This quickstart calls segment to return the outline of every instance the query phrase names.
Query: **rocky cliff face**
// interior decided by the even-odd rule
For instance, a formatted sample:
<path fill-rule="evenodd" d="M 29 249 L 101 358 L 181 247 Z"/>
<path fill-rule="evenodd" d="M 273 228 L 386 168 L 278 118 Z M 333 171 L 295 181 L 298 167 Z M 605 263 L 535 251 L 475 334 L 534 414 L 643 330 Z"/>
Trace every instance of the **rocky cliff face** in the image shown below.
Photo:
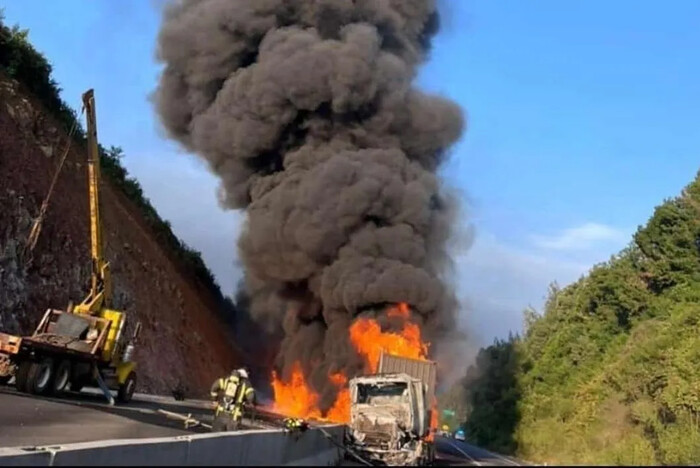
<path fill-rule="evenodd" d="M 25 255 L 24 246 L 34 218 L 38 213 L 68 138 L 53 119 L 14 81 L 0 76 L 0 331 L 30 334 L 47 308 L 65 309 L 70 301 L 80 302 L 89 288 L 89 236 L 86 163 L 87 153 L 85 148 L 74 143 L 55 187 L 38 242 L 31 255 Z M 214 379 L 238 363 L 238 356 L 224 324 L 216 313 L 214 299 L 181 269 L 170 253 L 160 245 L 139 212 L 124 195 L 104 179 L 101 195 L 106 255 L 112 266 L 115 307 L 127 311 L 131 326 L 141 320 L 142 330 L 136 356 L 138 360 L 139 391 L 169 394 L 174 388 L 184 386 L 190 395 L 203 394 Z"/>

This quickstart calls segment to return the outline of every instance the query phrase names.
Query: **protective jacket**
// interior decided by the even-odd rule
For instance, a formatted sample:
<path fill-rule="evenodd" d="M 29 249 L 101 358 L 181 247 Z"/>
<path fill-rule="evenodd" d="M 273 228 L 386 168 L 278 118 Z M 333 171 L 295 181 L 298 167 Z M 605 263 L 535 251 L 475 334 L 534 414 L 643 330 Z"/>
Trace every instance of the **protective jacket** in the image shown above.
<path fill-rule="evenodd" d="M 303 431 L 308 428 L 308 424 L 305 420 L 298 418 L 286 418 L 284 421 L 285 429 L 292 431 Z"/>
<path fill-rule="evenodd" d="M 242 412 L 244 403 L 254 404 L 255 398 L 255 393 L 253 388 L 248 380 L 239 376 L 234 374 L 224 378 L 217 379 L 213 384 L 211 388 L 211 397 L 217 400 L 216 417 L 223 412 L 229 413 L 234 420 L 239 420 L 242 416 Z"/>

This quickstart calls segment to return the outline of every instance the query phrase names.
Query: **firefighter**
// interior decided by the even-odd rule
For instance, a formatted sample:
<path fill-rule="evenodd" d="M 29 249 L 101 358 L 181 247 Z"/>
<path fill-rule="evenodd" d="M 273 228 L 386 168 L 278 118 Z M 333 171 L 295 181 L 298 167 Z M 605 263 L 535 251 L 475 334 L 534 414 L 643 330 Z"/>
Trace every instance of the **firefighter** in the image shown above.
<path fill-rule="evenodd" d="M 298 418 L 286 418 L 284 421 L 285 429 L 290 432 L 297 431 L 303 432 L 308 428 L 308 424 L 305 420 Z"/>
<path fill-rule="evenodd" d="M 305 420 L 298 418 L 287 418 L 283 421 L 284 423 L 285 431 L 290 434 L 293 439 L 298 440 L 301 436 L 301 434 L 307 430 L 309 426 Z"/>
<path fill-rule="evenodd" d="M 255 397 L 255 393 L 253 388 L 248 379 L 247 369 L 241 368 L 232 371 L 230 375 L 216 380 L 211 388 L 211 395 L 212 399 L 216 400 L 216 407 L 214 421 L 212 428 L 213 432 L 224 431 L 234 431 L 239 428 L 243 413 L 243 406 L 246 404 L 254 405 Z"/>

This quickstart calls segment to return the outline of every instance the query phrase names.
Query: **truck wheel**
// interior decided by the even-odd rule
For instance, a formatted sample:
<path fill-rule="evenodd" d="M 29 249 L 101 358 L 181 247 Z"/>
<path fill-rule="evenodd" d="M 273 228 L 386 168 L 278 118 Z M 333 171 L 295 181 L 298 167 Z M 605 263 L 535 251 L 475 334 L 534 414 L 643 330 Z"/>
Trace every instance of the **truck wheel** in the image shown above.
<path fill-rule="evenodd" d="M 0 353 L 0 385 L 5 385 L 9 382 L 16 371 L 16 367 L 12 363 L 9 357 Z"/>
<path fill-rule="evenodd" d="M 29 360 L 24 360 L 19 363 L 18 368 L 16 374 L 15 382 L 15 386 L 19 392 L 27 392 L 27 385 L 29 372 L 32 366 L 32 362 Z"/>
<path fill-rule="evenodd" d="M 129 374 L 123 384 L 120 385 L 118 391 L 117 400 L 121 403 L 128 403 L 132 398 L 136 385 L 136 375 L 132 370 Z"/>
<path fill-rule="evenodd" d="M 50 390 L 54 374 L 54 364 L 52 358 L 46 358 L 40 361 L 32 363 L 32 365 L 29 371 L 27 382 L 27 390 L 31 393 L 38 395 L 44 395 Z"/>
<path fill-rule="evenodd" d="M 62 360 L 56 368 L 55 375 L 53 379 L 53 383 L 51 389 L 53 394 L 59 394 L 63 393 L 66 389 L 68 385 L 70 379 L 72 367 L 70 360 Z"/>

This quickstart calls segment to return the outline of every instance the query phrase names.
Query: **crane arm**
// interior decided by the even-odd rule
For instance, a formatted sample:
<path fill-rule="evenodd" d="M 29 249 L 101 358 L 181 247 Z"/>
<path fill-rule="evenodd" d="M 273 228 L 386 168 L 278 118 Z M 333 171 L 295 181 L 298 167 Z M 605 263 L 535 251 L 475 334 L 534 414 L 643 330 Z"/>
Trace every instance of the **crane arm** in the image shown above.
<path fill-rule="evenodd" d="M 100 211 L 100 185 L 101 181 L 99 153 L 97 135 L 96 116 L 94 92 L 91 88 L 82 96 L 87 122 L 88 165 L 88 190 L 91 245 L 91 286 L 90 293 L 76 309 L 76 313 L 95 314 L 103 307 L 109 307 L 111 302 L 111 279 L 109 263 L 105 259 L 103 250 L 102 221 Z"/>

